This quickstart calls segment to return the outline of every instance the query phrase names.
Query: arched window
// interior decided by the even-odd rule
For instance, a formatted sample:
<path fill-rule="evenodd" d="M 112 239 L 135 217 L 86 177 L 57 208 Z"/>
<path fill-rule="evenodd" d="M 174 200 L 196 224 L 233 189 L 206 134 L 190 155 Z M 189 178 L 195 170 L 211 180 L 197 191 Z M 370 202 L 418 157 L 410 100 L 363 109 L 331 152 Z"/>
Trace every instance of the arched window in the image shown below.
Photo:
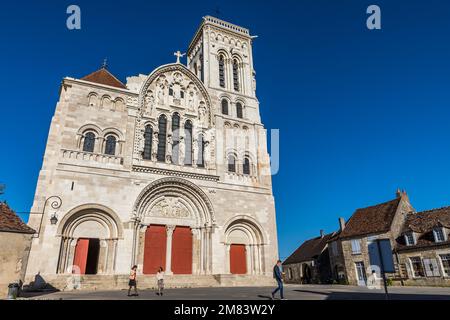
<path fill-rule="evenodd" d="M 172 163 L 177 164 L 178 164 L 179 152 L 179 141 L 180 133 L 179 135 L 180 123 L 180 117 L 178 113 L 174 113 L 172 117 L 172 142 L 173 140 L 172 147 Z"/>
<path fill-rule="evenodd" d="M 244 158 L 243 169 L 243 174 L 250 175 L 250 161 L 248 157 L 246 157 Z"/>
<path fill-rule="evenodd" d="M 220 55 L 219 58 L 219 81 L 220 87 L 225 88 L 225 74 L 224 63 L 224 59 L 223 55 Z"/>
<path fill-rule="evenodd" d="M 233 61 L 233 81 L 234 89 L 235 91 L 239 91 L 239 81 L 238 68 L 239 70 L 238 62 L 235 58 Z"/>
<path fill-rule="evenodd" d="M 151 160 L 152 145 L 153 133 L 153 128 L 149 125 L 148 124 L 145 128 L 144 137 L 144 144 L 143 159 L 150 160 Z"/>
<path fill-rule="evenodd" d="M 228 171 L 231 172 L 236 172 L 236 160 L 234 156 L 233 155 L 229 155 L 228 158 L 227 162 L 228 164 Z"/>
<path fill-rule="evenodd" d="M 160 161 L 164 162 L 165 161 L 166 147 L 166 139 L 167 123 L 167 119 L 165 115 L 161 115 L 159 118 L 158 125 L 158 141 L 157 156 L 157 160 Z"/>
<path fill-rule="evenodd" d="M 106 137 L 105 149 L 104 153 L 108 155 L 115 155 L 116 150 L 116 146 L 117 140 L 115 136 L 111 135 L 110 135 Z"/>
<path fill-rule="evenodd" d="M 85 134 L 83 146 L 83 151 L 88 152 L 94 152 L 95 140 L 95 135 L 93 132 L 89 132 Z"/>
<path fill-rule="evenodd" d="M 192 165 L 192 124 L 190 121 L 186 121 L 185 126 L 185 139 L 184 137 L 185 145 L 185 157 L 184 164 L 187 165 Z"/>
<path fill-rule="evenodd" d="M 243 108 L 241 103 L 239 102 L 237 102 L 236 105 L 236 112 L 237 118 L 241 118 L 242 120 L 243 116 Z"/>
<path fill-rule="evenodd" d="M 202 134 L 199 134 L 198 137 L 197 141 L 198 145 L 198 153 L 197 166 L 199 167 L 203 167 L 205 166 L 204 159 L 204 152 L 205 142 Z"/>
<path fill-rule="evenodd" d="M 221 105 L 222 109 L 222 114 L 227 115 L 228 115 L 228 101 L 226 99 L 222 99 Z"/>

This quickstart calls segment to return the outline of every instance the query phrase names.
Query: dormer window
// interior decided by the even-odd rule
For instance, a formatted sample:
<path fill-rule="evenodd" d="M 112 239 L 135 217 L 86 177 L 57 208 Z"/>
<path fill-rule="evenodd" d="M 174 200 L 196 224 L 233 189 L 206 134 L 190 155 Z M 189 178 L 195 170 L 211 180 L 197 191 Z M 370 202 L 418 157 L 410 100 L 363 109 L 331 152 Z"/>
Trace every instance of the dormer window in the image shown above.
<path fill-rule="evenodd" d="M 445 242 L 446 240 L 446 236 L 443 228 L 442 227 L 438 227 L 438 228 L 433 229 L 433 233 L 435 242 L 437 243 L 441 242 Z"/>
<path fill-rule="evenodd" d="M 405 242 L 407 246 L 411 246 L 416 244 L 415 241 L 415 237 L 413 232 L 407 232 L 407 234 L 406 232 L 404 236 L 405 238 Z"/>

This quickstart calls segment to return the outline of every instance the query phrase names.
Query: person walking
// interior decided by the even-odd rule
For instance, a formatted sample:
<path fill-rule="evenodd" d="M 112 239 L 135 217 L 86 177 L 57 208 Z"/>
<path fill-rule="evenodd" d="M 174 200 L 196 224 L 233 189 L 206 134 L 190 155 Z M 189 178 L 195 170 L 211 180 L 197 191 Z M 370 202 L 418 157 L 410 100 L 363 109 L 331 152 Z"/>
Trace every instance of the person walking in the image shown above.
<path fill-rule="evenodd" d="M 139 296 L 139 295 L 137 291 L 136 272 L 137 274 L 137 265 L 134 265 L 131 269 L 130 275 L 129 278 L 129 284 L 128 282 L 129 287 L 128 292 L 128 296 Z M 132 295 L 130 294 L 131 292 L 132 287 L 134 287 L 134 292 L 136 292 Z"/>
<path fill-rule="evenodd" d="M 164 271 L 162 267 L 159 267 L 158 271 L 156 275 L 158 291 L 156 294 L 161 296 L 163 295 L 164 283 Z"/>
<path fill-rule="evenodd" d="M 276 289 L 271 293 L 271 296 L 272 300 L 275 299 L 275 295 L 279 290 L 281 300 L 285 300 L 283 290 L 283 284 L 281 268 L 281 260 L 278 260 L 276 264 L 273 269 L 273 276 L 276 280 L 278 285 Z"/>

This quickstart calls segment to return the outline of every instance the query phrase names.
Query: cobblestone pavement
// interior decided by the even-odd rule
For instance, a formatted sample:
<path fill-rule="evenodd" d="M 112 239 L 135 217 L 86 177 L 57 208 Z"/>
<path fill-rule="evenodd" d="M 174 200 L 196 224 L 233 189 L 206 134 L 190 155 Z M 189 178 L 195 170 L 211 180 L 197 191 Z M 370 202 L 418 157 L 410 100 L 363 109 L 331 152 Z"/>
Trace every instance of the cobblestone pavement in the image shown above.
<path fill-rule="evenodd" d="M 107 291 L 81 291 L 59 292 L 37 295 L 28 299 L 47 299 L 82 300 L 114 300 L 131 299 L 135 300 L 139 299 L 152 300 L 158 299 L 163 300 L 270 300 L 271 287 L 224 287 L 219 288 L 192 288 L 166 289 L 162 297 L 157 295 L 151 290 L 143 290 L 139 291 L 139 296 L 135 297 L 127 297 L 127 290 Z M 285 286 L 285 297 L 289 300 L 362 300 L 385 299 L 384 290 L 372 290 L 365 287 L 330 285 L 295 285 L 289 284 Z M 430 300 L 450 300 L 450 288 L 414 287 L 389 287 L 389 295 L 390 299 L 395 300 L 423 299 Z"/>

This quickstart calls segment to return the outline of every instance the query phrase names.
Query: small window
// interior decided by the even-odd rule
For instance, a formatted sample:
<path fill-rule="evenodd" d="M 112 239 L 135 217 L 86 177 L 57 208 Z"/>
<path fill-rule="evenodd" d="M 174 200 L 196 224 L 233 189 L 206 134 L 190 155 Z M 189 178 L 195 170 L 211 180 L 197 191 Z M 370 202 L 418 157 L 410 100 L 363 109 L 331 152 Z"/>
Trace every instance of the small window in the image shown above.
<path fill-rule="evenodd" d="M 250 162 L 249 158 L 246 157 L 244 160 L 243 167 L 243 174 L 248 175 L 250 175 Z"/>
<path fill-rule="evenodd" d="M 228 158 L 228 171 L 231 172 L 236 172 L 236 164 L 235 157 L 233 155 L 229 155 Z"/>
<path fill-rule="evenodd" d="M 361 250 L 360 239 L 355 239 L 351 240 L 351 242 L 352 254 L 361 254 Z"/>
<path fill-rule="evenodd" d="M 239 91 L 239 67 L 237 59 L 233 60 L 233 81 L 234 89 L 235 91 Z"/>
<path fill-rule="evenodd" d="M 173 96 L 173 89 L 171 88 L 169 88 L 169 96 Z"/>
<path fill-rule="evenodd" d="M 445 276 L 450 277 L 450 254 L 443 254 L 445 255 L 440 255 L 440 257 L 442 264 L 443 269 Z"/>
<path fill-rule="evenodd" d="M 152 145 L 153 139 L 153 130 L 151 126 L 149 125 L 148 124 L 145 128 L 144 137 L 144 144 L 143 159 L 150 160 L 151 160 Z"/>
<path fill-rule="evenodd" d="M 222 114 L 227 115 L 228 115 L 228 101 L 226 99 L 222 99 L 221 105 L 222 109 Z"/>
<path fill-rule="evenodd" d="M 184 126 L 185 132 L 184 136 L 185 148 L 185 153 L 184 164 L 190 166 L 192 165 L 192 150 L 193 152 L 192 143 L 193 138 L 192 135 L 193 129 L 192 124 L 190 121 L 186 121 Z"/>
<path fill-rule="evenodd" d="M 405 237 L 405 242 L 407 246 L 410 246 L 415 245 L 415 240 L 414 233 L 412 232 L 407 232 L 404 237 Z"/>
<path fill-rule="evenodd" d="M 424 277 L 424 271 L 421 259 L 420 257 L 411 257 L 410 260 L 414 277 Z"/>
<path fill-rule="evenodd" d="M 199 134 L 198 137 L 197 141 L 198 145 L 198 153 L 197 166 L 200 167 L 205 167 L 204 156 L 204 152 L 205 142 L 203 136 L 204 135 Z"/>
<path fill-rule="evenodd" d="M 241 103 L 239 102 L 237 103 L 236 104 L 236 114 L 237 118 L 241 118 L 242 120 L 243 116 L 243 108 Z"/>
<path fill-rule="evenodd" d="M 225 88 L 225 76 L 224 63 L 224 59 L 223 55 L 220 55 L 219 58 L 219 81 L 220 87 Z"/>
<path fill-rule="evenodd" d="M 435 228 L 433 231 L 435 242 L 437 243 L 446 241 L 445 233 L 443 228 L 442 227 L 440 228 Z"/>
<path fill-rule="evenodd" d="M 106 138 L 105 149 L 105 154 L 110 155 L 115 155 L 116 149 L 116 143 L 117 143 L 116 139 L 117 138 L 112 135 L 110 135 Z"/>
<path fill-rule="evenodd" d="M 167 123 L 167 119 L 165 115 L 161 115 L 159 118 L 158 125 L 158 141 L 157 156 L 157 160 L 161 162 L 165 162 L 166 148 L 166 141 Z"/>
<path fill-rule="evenodd" d="M 95 135 L 93 132 L 89 132 L 85 134 L 83 146 L 83 151 L 88 152 L 94 152 L 95 140 Z"/>

